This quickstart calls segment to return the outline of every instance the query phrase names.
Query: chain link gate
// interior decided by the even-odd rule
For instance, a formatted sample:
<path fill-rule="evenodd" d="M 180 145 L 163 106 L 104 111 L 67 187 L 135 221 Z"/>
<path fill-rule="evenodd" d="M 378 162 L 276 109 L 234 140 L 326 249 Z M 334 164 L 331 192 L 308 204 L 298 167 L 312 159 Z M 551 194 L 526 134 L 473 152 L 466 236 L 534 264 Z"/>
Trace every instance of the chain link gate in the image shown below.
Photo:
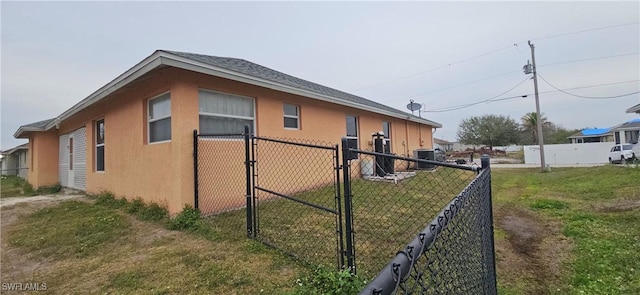
<path fill-rule="evenodd" d="M 221 236 L 238 236 L 246 227 L 246 235 L 307 262 L 324 266 L 335 265 L 339 268 L 344 266 L 343 256 L 342 201 L 340 193 L 340 167 L 338 146 L 320 142 L 286 140 L 253 136 L 246 127 L 244 134 L 199 134 L 194 130 L 194 205 Z"/>
<path fill-rule="evenodd" d="M 266 244 L 282 250 L 293 256 L 308 262 L 326 266 L 334 264 L 340 269 L 343 265 L 342 207 L 341 203 L 339 171 L 340 167 L 338 146 L 320 142 L 284 140 L 253 136 L 252 140 L 253 170 L 254 221 L 256 238 Z"/>

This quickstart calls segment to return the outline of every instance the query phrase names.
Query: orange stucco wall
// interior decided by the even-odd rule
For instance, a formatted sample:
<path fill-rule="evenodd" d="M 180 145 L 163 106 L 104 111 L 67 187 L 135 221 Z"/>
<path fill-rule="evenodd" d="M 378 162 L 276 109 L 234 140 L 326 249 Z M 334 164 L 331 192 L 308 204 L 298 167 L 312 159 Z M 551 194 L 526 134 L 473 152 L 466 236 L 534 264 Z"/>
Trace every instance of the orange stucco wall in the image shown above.
<path fill-rule="evenodd" d="M 51 130 L 46 132 L 35 132 L 28 135 L 29 140 L 28 161 L 29 172 L 28 179 L 29 183 L 35 188 L 57 184 L 58 180 L 58 136 L 56 130 Z"/>
<path fill-rule="evenodd" d="M 259 136 L 298 139 L 309 139 L 337 144 L 346 132 L 346 114 L 359 116 L 359 135 L 361 148 L 371 150 L 371 133 L 382 130 L 382 121 L 392 122 L 392 152 L 403 155 L 411 155 L 414 149 L 431 147 L 431 126 L 424 125 L 316 100 L 247 84 L 173 68 L 165 68 L 153 72 L 125 87 L 98 103 L 62 122 L 59 130 L 48 132 L 47 144 L 55 148 L 55 160 L 54 169 L 36 170 L 29 179 L 38 179 L 42 174 L 51 172 L 50 178 L 57 182 L 57 137 L 84 126 L 87 132 L 87 192 L 94 193 L 105 190 L 130 198 L 141 197 L 147 201 L 166 205 L 172 214 L 180 211 L 184 204 L 193 204 L 193 130 L 198 128 L 199 121 L 198 92 L 200 88 L 254 97 L 256 113 L 256 131 Z M 171 93 L 171 116 L 172 138 L 170 142 L 149 144 L 147 137 L 147 100 L 167 92 Z M 95 172 L 95 120 L 105 119 L 105 172 Z M 283 128 L 283 106 L 285 102 L 300 106 L 300 130 L 288 130 Z M 216 183 L 239 184 L 239 189 L 233 188 L 233 203 L 238 198 L 244 200 L 244 173 L 235 173 L 239 177 L 211 180 Z M 220 160 L 212 162 L 210 169 L 223 174 L 230 159 L 219 154 Z M 271 178 L 262 176 L 263 183 L 273 183 L 280 172 L 274 169 Z M 34 137 L 31 150 L 42 150 L 39 137 Z M 299 160 L 291 157 L 287 160 L 292 166 Z M 312 183 L 301 183 L 302 186 L 309 187 Z M 279 160 L 274 158 L 265 162 Z"/>

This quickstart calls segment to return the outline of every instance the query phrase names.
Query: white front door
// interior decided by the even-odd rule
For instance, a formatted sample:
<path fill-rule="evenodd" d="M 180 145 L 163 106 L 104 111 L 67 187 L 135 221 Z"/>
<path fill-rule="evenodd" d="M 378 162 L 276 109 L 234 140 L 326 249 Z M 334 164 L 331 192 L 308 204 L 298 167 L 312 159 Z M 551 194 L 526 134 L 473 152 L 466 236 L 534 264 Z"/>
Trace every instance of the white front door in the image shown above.
<path fill-rule="evenodd" d="M 71 133 L 69 136 L 68 143 L 68 156 L 69 154 L 68 163 L 69 166 L 68 171 L 68 182 L 66 186 L 69 187 L 75 187 L 74 182 L 75 182 L 74 165 L 74 143 L 73 141 L 74 137 Z"/>

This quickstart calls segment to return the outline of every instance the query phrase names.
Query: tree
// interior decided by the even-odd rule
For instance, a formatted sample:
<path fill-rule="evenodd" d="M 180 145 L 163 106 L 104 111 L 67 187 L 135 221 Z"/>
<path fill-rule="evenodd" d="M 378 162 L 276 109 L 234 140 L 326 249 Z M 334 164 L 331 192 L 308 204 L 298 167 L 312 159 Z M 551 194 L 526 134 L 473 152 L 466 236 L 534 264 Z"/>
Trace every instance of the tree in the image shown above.
<path fill-rule="evenodd" d="M 465 144 L 482 145 L 486 145 L 491 149 L 495 146 L 507 145 L 517 143 L 519 138 L 519 127 L 516 121 L 508 117 L 500 115 L 484 115 L 482 116 L 476 116 L 461 120 L 457 134 L 458 141 Z"/>
<path fill-rule="evenodd" d="M 523 137 L 522 138 L 522 143 L 527 144 L 531 143 L 538 144 L 538 140 L 537 127 L 538 117 L 536 112 L 531 112 L 525 114 L 521 119 L 521 128 Z M 554 128 L 553 123 L 549 122 L 547 118 L 541 113 L 541 118 L 543 134 L 543 140 Z"/>

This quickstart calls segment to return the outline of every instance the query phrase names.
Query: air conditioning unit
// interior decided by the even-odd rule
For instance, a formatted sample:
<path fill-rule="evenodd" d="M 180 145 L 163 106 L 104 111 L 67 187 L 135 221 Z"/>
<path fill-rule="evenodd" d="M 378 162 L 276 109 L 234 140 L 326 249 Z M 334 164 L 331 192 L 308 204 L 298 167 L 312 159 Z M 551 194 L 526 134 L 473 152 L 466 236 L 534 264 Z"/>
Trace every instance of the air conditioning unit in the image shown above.
<path fill-rule="evenodd" d="M 414 158 L 418 159 L 435 161 L 435 153 L 433 150 L 429 149 L 417 149 L 419 150 L 414 150 L 413 155 Z M 435 169 L 436 165 L 434 164 L 425 163 L 417 162 L 416 169 Z"/>

